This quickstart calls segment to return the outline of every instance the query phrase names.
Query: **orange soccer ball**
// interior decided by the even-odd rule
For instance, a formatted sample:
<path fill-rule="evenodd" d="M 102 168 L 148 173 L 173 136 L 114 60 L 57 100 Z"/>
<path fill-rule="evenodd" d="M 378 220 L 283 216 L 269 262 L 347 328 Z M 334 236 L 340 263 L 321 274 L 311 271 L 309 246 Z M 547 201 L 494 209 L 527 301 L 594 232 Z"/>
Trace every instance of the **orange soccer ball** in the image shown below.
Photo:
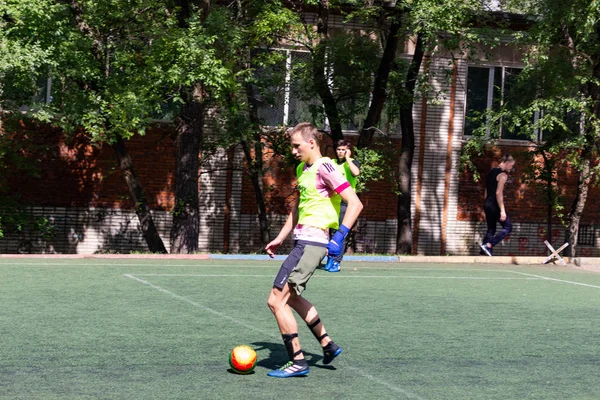
<path fill-rule="evenodd" d="M 229 356 L 229 363 L 231 367 L 236 373 L 243 374 L 247 374 L 253 371 L 256 364 L 257 355 L 255 351 L 252 347 L 245 345 L 241 345 L 232 349 Z"/>

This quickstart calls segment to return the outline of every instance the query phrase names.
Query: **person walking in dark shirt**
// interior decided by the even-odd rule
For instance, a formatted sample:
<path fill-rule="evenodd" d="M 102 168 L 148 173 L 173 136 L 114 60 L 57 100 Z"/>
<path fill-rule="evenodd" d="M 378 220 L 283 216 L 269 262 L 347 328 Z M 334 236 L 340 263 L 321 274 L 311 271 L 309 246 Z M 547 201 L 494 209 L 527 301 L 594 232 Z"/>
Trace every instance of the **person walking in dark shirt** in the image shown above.
<path fill-rule="evenodd" d="M 487 225 L 487 231 L 482 244 L 480 246 L 483 253 L 489 256 L 493 255 L 492 248 L 502 241 L 512 230 L 512 224 L 505 208 L 503 192 L 504 192 L 504 187 L 508 178 L 508 174 L 514 166 L 515 161 L 511 154 L 504 154 L 501 159 L 498 167 L 491 169 L 486 178 L 486 192 L 484 204 L 484 209 Z M 496 233 L 497 223 L 499 222 L 502 227 L 500 231 Z"/>

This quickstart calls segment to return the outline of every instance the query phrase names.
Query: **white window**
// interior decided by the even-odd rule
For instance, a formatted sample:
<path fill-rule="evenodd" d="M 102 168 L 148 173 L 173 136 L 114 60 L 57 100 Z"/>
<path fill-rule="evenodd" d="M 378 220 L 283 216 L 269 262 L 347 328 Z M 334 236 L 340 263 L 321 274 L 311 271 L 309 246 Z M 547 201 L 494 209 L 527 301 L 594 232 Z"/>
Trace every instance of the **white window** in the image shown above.
<path fill-rule="evenodd" d="M 485 114 L 487 110 L 497 111 L 505 104 L 505 99 L 522 69 L 518 68 L 499 66 L 484 67 L 480 66 L 469 66 L 467 76 L 467 94 L 464 133 L 467 136 L 471 136 L 474 130 L 480 128 L 482 124 L 486 124 L 488 135 L 490 131 L 489 121 L 486 121 Z M 532 140 L 532 130 L 531 126 L 512 127 L 507 124 L 500 123 L 500 138 L 510 140 L 524 140 L 528 141 Z M 536 114 L 532 123 L 536 121 L 538 116 Z M 507 104 L 510 109 L 511 105 Z"/>
<path fill-rule="evenodd" d="M 33 99 L 34 102 L 49 104 L 53 101 L 52 86 L 52 77 L 40 77 L 36 82 L 37 91 Z"/>
<path fill-rule="evenodd" d="M 310 122 L 325 130 L 329 130 L 329 124 L 320 98 L 314 94 L 310 87 L 304 86 L 312 84 L 312 66 L 311 54 L 306 51 L 285 49 L 273 50 L 268 54 L 278 54 L 282 57 L 273 65 L 261 68 L 256 68 L 255 77 L 257 83 L 254 87 L 254 95 L 259 104 L 258 113 L 261 123 L 267 126 L 275 126 L 280 125 L 293 126 L 301 122 Z M 335 100 L 343 131 L 347 133 L 356 133 L 362 127 L 371 99 L 371 93 L 374 76 L 362 81 L 349 84 L 347 76 L 352 76 L 351 72 L 338 70 L 337 76 L 333 65 L 329 65 L 326 73 L 329 86 Z M 386 105 L 377 128 L 389 134 L 399 133 L 400 129 L 393 114 L 396 110 Z M 270 50 L 256 50 L 257 55 Z"/>
<path fill-rule="evenodd" d="M 324 124 L 317 121 L 319 112 L 317 112 L 318 102 L 314 101 L 307 101 L 302 95 L 301 81 L 295 72 L 296 67 L 307 64 L 311 55 L 307 52 L 292 50 L 277 50 L 283 56 L 277 63 L 266 68 L 257 68 L 256 73 L 260 84 L 255 87 L 255 95 L 258 102 L 258 115 L 264 125 L 271 126 L 285 125 L 292 126 L 301 122 L 310 121 L 321 127 Z"/>

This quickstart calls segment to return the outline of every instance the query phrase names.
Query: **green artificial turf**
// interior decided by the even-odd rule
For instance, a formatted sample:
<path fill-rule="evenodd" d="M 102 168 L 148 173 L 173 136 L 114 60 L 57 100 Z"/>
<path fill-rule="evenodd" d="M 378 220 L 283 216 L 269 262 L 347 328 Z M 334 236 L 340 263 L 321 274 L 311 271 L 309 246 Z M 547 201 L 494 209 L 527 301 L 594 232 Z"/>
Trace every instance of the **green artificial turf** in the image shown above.
<path fill-rule="evenodd" d="M 316 272 L 304 295 L 315 304 L 329 334 L 345 350 L 329 367 L 322 364 L 322 351 L 307 327 L 299 321 L 299 333 L 311 370 L 306 378 L 276 379 L 265 376 L 268 371 L 285 363 L 286 358 L 277 325 L 265 302 L 280 262 L 230 260 L 83 259 L 0 259 L 0 399 L 479 399 L 597 399 L 600 392 L 600 274 L 555 266 L 496 266 L 390 263 L 344 263 L 341 273 Z M 250 344 L 259 354 L 254 374 L 235 375 L 228 366 L 228 352 L 238 344 Z"/>

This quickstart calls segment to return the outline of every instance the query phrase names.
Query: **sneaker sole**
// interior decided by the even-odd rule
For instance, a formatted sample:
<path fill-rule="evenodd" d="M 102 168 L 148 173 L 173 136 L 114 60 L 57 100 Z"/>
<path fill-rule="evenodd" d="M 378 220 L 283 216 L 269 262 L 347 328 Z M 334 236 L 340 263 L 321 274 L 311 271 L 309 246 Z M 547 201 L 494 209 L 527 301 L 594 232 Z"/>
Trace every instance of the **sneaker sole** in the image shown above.
<path fill-rule="evenodd" d="M 294 377 L 307 375 L 309 372 L 308 368 L 307 370 L 297 372 L 293 373 L 275 374 L 279 371 L 272 371 L 268 373 L 266 374 L 271 377 L 282 378 L 289 378 Z"/>

